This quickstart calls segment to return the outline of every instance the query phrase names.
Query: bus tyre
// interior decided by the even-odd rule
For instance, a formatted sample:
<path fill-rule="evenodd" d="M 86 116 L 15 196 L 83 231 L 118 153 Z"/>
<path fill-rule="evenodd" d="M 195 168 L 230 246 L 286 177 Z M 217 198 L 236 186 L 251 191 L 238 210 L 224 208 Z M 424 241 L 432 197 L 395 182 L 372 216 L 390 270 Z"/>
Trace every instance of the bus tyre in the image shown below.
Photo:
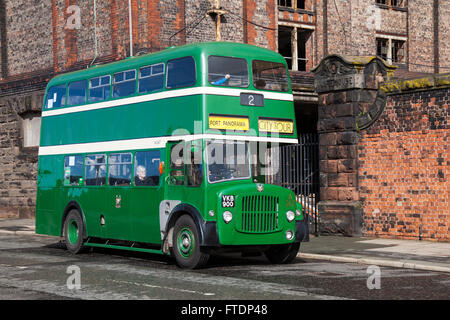
<path fill-rule="evenodd" d="M 200 251 L 199 236 L 199 232 L 193 219 L 188 215 L 182 215 L 175 223 L 173 234 L 173 244 L 172 253 L 178 265 L 182 268 L 192 269 L 201 267 L 209 260 L 209 254 L 206 254 Z"/>
<path fill-rule="evenodd" d="M 266 257 L 271 263 L 276 264 L 286 264 L 292 262 L 297 255 L 300 246 L 300 242 L 288 244 L 279 245 L 275 245 L 271 247 L 271 248 L 264 252 Z"/>
<path fill-rule="evenodd" d="M 64 235 L 66 247 L 71 253 L 76 254 L 84 251 L 85 247 L 83 245 L 83 238 L 84 224 L 80 214 L 77 209 L 71 209 L 66 218 L 64 224 Z"/>

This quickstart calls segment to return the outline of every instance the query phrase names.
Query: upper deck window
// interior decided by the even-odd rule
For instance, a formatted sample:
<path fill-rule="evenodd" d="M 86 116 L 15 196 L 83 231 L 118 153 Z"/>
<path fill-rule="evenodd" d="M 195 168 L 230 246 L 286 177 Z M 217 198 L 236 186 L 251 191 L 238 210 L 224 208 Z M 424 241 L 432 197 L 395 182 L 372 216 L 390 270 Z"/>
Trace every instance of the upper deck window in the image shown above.
<path fill-rule="evenodd" d="M 195 84 L 196 80 L 196 71 L 195 62 L 192 57 L 185 57 L 183 58 L 174 59 L 168 61 L 167 66 L 167 80 L 166 87 L 170 89 L 190 86 Z"/>
<path fill-rule="evenodd" d="M 114 74 L 113 97 L 116 98 L 129 96 L 135 93 L 136 85 L 136 70 L 128 70 Z"/>
<path fill-rule="evenodd" d="M 275 91 L 281 91 L 285 92 L 289 91 L 289 85 L 288 78 L 285 65 L 281 63 L 266 61 L 254 60 L 252 64 L 253 72 L 253 84 L 256 89 L 268 90 Z"/>
<path fill-rule="evenodd" d="M 53 86 L 48 90 L 47 95 L 46 104 L 46 108 L 49 109 L 60 107 L 65 105 L 66 90 L 66 86 L 67 85 L 63 84 L 61 85 Z"/>
<path fill-rule="evenodd" d="M 86 92 L 87 82 L 86 80 L 83 80 L 79 81 L 73 82 L 68 85 L 68 105 L 71 106 L 78 105 L 86 103 Z"/>
<path fill-rule="evenodd" d="M 164 83 L 164 63 L 159 63 L 161 64 L 157 64 L 140 68 L 139 75 L 139 86 L 138 93 L 146 93 L 155 91 L 163 89 Z"/>
<path fill-rule="evenodd" d="M 216 85 L 236 87 L 248 87 L 249 83 L 249 78 L 248 67 L 247 63 L 245 59 L 228 57 L 210 56 L 208 59 L 208 80 L 211 84 Z"/>
<path fill-rule="evenodd" d="M 103 101 L 104 100 L 108 99 L 110 95 L 110 88 L 111 76 L 109 75 L 105 75 L 107 76 L 103 76 L 90 79 L 89 96 L 89 102 Z"/>

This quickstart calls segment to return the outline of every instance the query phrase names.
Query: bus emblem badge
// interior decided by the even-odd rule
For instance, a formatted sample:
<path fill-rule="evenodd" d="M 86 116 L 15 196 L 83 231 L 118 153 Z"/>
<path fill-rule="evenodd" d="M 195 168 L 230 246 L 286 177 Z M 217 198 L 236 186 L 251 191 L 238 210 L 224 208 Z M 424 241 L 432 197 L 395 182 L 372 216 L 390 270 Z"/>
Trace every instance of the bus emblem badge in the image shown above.
<path fill-rule="evenodd" d="M 264 185 L 262 184 L 257 184 L 257 190 L 258 192 L 262 192 L 264 189 Z"/>
<path fill-rule="evenodd" d="M 116 208 L 121 208 L 121 197 L 120 195 L 116 195 L 116 199 L 115 204 Z"/>

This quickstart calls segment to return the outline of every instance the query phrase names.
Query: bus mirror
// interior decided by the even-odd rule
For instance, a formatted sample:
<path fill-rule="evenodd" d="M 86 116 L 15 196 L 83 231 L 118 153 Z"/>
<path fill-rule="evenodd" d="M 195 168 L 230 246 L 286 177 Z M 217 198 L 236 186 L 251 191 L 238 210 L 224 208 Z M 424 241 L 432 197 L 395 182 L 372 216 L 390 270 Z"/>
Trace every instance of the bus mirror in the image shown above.
<path fill-rule="evenodd" d="M 160 161 L 159 170 L 160 175 L 163 175 L 165 171 L 165 164 L 163 161 L 161 163 Z"/>

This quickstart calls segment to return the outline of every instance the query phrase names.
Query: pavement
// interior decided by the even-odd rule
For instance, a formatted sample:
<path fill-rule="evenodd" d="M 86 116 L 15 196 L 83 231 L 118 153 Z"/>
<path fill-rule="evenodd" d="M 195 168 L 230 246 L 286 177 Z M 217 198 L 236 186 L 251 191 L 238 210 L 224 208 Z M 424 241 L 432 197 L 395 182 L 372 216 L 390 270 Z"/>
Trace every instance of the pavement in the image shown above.
<path fill-rule="evenodd" d="M 388 239 L 365 237 L 321 236 L 311 236 L 309 242 L 302 243 L 299 253 L 297 257 L 303 259 L 323 260 L 333 262 L 355 263 L 359 264 L 403 268 L 421 270 L 450 273 L 450 243 L 413 240 Z M 0 234 L 23 235 L 35 235 L 35 219 L 16 219 L 0 218 Z"/>

